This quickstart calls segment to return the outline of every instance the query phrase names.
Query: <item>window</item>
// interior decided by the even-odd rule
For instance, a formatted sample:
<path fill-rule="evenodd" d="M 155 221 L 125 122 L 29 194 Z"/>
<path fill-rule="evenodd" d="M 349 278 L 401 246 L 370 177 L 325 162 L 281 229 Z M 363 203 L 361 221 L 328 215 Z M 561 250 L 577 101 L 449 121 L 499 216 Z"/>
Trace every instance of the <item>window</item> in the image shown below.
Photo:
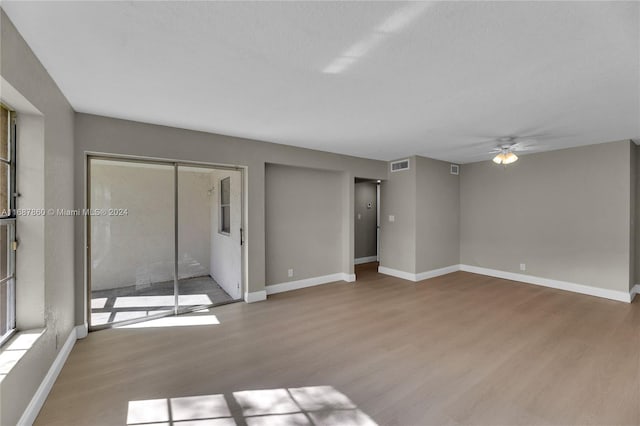
<path fill-rule="evenodd" d="M 0 344 L 4 343 L 13 333 L 15 329 L 15 226 L 15 178 L 16 174 L 15 167 L 15 113 L 0 104 L 0 234 Z"/>
<path fill-rule="evenodd" d="M 230 177 L 226 177 L 220 181 L 220 232 L 226 234 L 230 234 L 230 230 L 231 226 L 230 221 Z"/>

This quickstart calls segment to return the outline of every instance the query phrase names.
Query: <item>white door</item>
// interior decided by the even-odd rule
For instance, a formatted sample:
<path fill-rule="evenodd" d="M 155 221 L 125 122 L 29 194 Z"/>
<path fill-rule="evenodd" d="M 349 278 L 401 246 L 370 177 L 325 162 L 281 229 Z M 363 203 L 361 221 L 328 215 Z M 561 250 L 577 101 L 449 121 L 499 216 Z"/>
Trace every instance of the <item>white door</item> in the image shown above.
<path fill-rule="evenodd" d="M 240 299 L 242 295 L 242 246 L 241 241 L 242 235 L 242 175 L 240 171 L 232 170 L 216 170 L 212 177 L 212 185 L 214 189 L 214 207 L 212 211 L 211 266 L 211 275 L 222 288 L 234 299 Z"/>

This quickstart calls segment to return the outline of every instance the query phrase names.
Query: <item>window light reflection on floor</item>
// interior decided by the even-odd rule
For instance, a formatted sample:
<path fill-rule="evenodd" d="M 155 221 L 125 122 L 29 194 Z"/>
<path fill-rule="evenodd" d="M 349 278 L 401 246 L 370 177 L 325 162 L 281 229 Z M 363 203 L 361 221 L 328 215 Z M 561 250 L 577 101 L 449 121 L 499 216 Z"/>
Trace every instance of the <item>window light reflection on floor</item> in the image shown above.
<path fill-rule="evenodd" d="M 117 327 L 119 328 L 151 328 L 170 327 L 193 326 L 218 325 L 220 324 L 218 319 L 213 313 L 208 315 L 186 315 L 170 316 L 133 324 L 130 324 Z"/>
<path fill-rule="evenodd" d="M 330 386 L 313 386 L 309 387 L 241 391 L 230 394 L 222 394 L 146 400 L 128 401 L 127 426 L 159 425 L 178 426 L 197 425 L 220 426 L 243 424 L 250 426 L 291 426 L 337 424 L 345 426 L 376 426 L 375 422 L 363 412 L 345 395 Z"/>
<path fill-rule="evenodd" d="M 100 309 L 105 308 L 107 300 L 109 299 L 105 298 L 92 298 L 91 301 L 91 309 Z"/>
<path fill-rule="evenodd" d="M 167 295 L 163 296 L 131 296 L 117 297 L 113 308 L 130 308 L 153 307 L 173 306 L 175 302 L 175 296 L 171 295 Z M 189 305 L 208 305 L 213 303 L 207 294 L 196 294 L 192 295 L 178 295 L 178 304 L 182 306 Z"/>
<path fill-rule="evenodd" d="M 147 295 L 145 296 L 122 296 L 114 297 L 112 301 L 108 303 L 108 298 L 96 298 L 91 300 L 92 311 L 91 314 L 91 322 L 92 326 L 97 326 L 131 320 L 142 319 L 148 316 L 174 311 L 175 295 Z M 214 303 L 208 294 L 178 295 L 178 303 L 180 307 L 190 307 L 210 305 Z M 215 322 L 208 322 L 202 319 L 202 323 L 189 324 L 188 321 L 182 322 L 178 320 L 175 324 L 176 326 L 185 325 L 195 325 L 218 324 Z M 170 326 L 169 323 L 159 326 Z"/>

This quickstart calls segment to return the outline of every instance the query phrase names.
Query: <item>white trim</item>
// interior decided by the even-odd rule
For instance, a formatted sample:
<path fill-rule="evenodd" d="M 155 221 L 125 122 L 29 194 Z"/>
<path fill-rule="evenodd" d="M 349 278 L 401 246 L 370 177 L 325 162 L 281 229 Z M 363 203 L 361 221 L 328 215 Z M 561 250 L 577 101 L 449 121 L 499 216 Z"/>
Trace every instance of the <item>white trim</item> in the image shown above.
<path fill-rule="evenodd" d="M 355 274 L 337 273 L 316 277 L 276 284 L 266 286 L 266 294 L 270 295 L 294 290 L 340 281 L 344 281 L 351 282 L 355 281 Z"/>
<path fill-rule="evenodd" d="M 460 265 L 451 265 L 446 267 L 423 272 L 416 274 L 411 273 L 381 266 L 378 267 L 378 272 L 383 274 L 388 275 L 407 280 L 414 282 L 422 281 L 423 280 L 436 277 L 458 271 L 460 270 Z"/>
<path fill-rule="evenodd" d="M 33 424 L 35 420 L 46 400 L 75 343 L 78 336 L 86 332 L 86 325 L 81 325 L 73 328 L 61 349 L 59 351 L 56 357 L 33 397 L 26 408 L 17 424 L 19 426 L 29 426 Z"/>
<path fill-rule="evenodd" d="M 88 336 L 88 324 L 86 323 L 82 324 L 84 325 L 80 325 L 75 327 L 77 333 L 77 339 L 82 339 Z"/>
<path fill-rule="evenodd" d="M 365 257 L 357 258 L 353 261 L 355 265 L 373 262 L 377 261 L 377 256 L 367 256 L 369 257 Z"/>
<path fill-rule="evenodd" d="M 245 296 L 244 299 L 246 303 L 252 303 L 266 300 L 267 292 L 264 290 L 260 291 L 254 292 L 245 292 Z"/>
<path fill-rule="evenodd" d="M 586 285 L 521 274 L 467 265 L 460 265 L 460 270 L 473 273 L 515 281 L 579 293 L 623 302 L 630 303 L 632 299 L 632 292 L 629 293 L 622 291 L 598 288 Z"/>
<path fill-rule="evenodd" d="M 388 275 L 407 280 L 416 282 L 415 281 L 415 274 L 411 274 L 411 273 L 389 268 L 383 266 L 379 266 L 378 268 L 378 272 L 382 274 Z"/>
<path fill-rule="evenodd" d="M 634 298 L 634 297 L 639 294 L 640 294 L 640 284 L 636 284 L 630 291 L 630 296 L 632 302 Z"/>
<path fill-rule="evenodd" d="M 600 288 L 586 285 L 528 275 L 508 272 L 475 266 L 460 264 L 425 272 L 414 274 L 381 266 L 378 267 L 378 272 L 384 274 L 407 280 L 414 282 L 443 275 L 457 271 L 463 271 L 488 276 L 552 288 L 576 293 L 589 295 L 623 302 L 630 303 L 637 294 L 640 294 L 640 284 L 636 284 L 628 293 L 623 291 Z"/>
<path fill-rule="evenodd" d="M 346 282 L 355 282 L 356 280 L 356 276 L 357 275 L 353 274 L 342 273 L 342 280 Z"/>
<path fill-rule="evenodd" d="M 441 268 L 416 274 L 416 281 L 421 281 L 427 279 L 436 277 L 456 272 L 460 270 L 460 265 L 456 264 Z"/>

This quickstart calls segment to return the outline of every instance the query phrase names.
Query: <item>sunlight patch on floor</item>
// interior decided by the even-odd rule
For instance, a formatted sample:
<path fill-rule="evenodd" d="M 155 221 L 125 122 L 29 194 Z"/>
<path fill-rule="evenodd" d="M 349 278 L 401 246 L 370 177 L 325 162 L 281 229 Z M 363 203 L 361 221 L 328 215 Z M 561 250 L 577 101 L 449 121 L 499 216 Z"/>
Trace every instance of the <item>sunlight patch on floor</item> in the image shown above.
<path fill-rule="evenodd" d="M 378 426 L 373 420 L 363 412 L 345 395 L 330 386 L 313 386 L 309 387 L 238 391 L 231 394 L 204 395 L 172 398 L 128 401 L 127 426 L 159 425 L 178 426 L 196 425 L 225 426 L 244 424 L 251 426 L 292 426 L 336 424 L 343 426 Z M 233 411 L 230 406 L 238 407 Z"/>
<path fill-rule="evenodd" d="M 212 314 L 208 315 L 187 315 L 169 316 L 143 322 L 121 326 L 116 327 L 118 328 L 150 328 L 169 327 L 192 326 L 219 325 L 220 323 L 218 319 L 215 315 Z"/>
<path fill-rule="evenodd" d="M 118 308 L 128 308 L 151 307 L 156 307 L 173 306 L 175 302 L 175 297 L 172 295 L 168 295 L 164 296 L 133 296 L 117 297 L 113 307 Z M 187 305 L 208 305 L 213 303 L 207 294 L 197 294 L 193 295 L 178 295 L 178 304 L 182 306 Z"/>

